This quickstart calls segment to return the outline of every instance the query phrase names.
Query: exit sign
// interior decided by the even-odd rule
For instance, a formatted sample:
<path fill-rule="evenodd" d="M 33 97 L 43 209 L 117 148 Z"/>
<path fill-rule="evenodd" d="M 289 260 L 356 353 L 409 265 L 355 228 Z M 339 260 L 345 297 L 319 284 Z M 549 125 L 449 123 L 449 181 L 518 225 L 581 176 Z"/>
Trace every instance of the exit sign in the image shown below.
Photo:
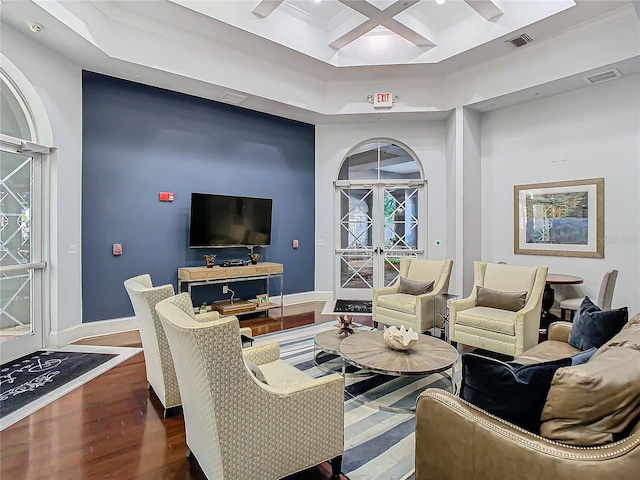
<path fill-rule="evenodd" d="M 374 93 L 374 99 L 373 104 L 374 108 L 381 107 L 393 107 L 392 93 Z"/>

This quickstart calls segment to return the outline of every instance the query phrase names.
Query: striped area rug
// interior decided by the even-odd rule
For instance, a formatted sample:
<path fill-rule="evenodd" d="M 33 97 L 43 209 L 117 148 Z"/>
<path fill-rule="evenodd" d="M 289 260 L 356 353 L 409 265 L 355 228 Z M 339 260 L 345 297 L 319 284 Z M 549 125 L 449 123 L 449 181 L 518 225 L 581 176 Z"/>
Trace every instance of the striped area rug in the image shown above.
<path fill-rule="evenodd" d="M 343 455 L 342 472 L 351 480 L 405 480 L 414 478 L 415 452 L 415 416 L 410 413 L 396 413 L 361 404 L 345 394 L 345 451 Z M 419 393 L 429 387 L 446 388 L 446 383 L 439 374 L 425 377 L 403 378 L 374 375 L 353 376 L 348 375 L 345 381 L 347 391 L 354 396 L 366 395 L 367 399 L 376 401 L 389 406 L 406 408 L 413 406 Z M 335 320 L 259 336 L 254 345 L 275 342 L 280 344 L 281 358 L 314 377 L 326 374 L 316 366 L 313 359 L 314 352 L 313 339 L 317 333 L 335 328 Z"/>

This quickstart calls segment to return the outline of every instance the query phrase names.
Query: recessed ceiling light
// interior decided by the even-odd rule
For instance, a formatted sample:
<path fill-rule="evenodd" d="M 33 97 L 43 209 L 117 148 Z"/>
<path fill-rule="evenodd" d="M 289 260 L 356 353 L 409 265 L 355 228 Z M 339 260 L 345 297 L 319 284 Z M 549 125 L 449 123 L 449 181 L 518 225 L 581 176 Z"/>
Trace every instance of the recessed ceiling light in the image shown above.
<path fill-rule="evenodd" d="M 444 4 L 446 0 L 435 0 L 435 1 L 438 5 L 442 5 Z"/>
<path fill-rule="evenodd" d="M 316 3 L 319 3 L 323 0 L 313 0 L 315 4 Z"/>
<path fill-rule="evenodd" d="M 43 28 L 44 27 L 40 24 L 33 22 L 29 22 L 28 25 L 30 30 L 35 33 L 40 33 Z"/>
<path fill-rule="evenodd" d="M 136 79 L 140 79 L 143 77 L 140 75 L 136 75 L 135 77 Z"/>

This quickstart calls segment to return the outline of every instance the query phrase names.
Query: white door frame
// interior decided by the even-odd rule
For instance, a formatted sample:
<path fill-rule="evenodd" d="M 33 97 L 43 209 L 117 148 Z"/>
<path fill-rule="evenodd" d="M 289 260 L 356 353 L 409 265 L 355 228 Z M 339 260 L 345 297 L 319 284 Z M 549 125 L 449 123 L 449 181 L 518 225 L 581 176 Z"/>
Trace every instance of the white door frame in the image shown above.
<path fill-rule="evenodd" d="M 30 214 L 30 237 L 31 255 L 28 263 L 0 266 L 0 276 L 13 275 L 17 273 L 26 272 L 30 277 L 30 310 L 31 332 L 6 341 L 0 344 L 0 363 L 4 363 L 44 347 L 48 324 L 48 318 L 45 314 L 45 306 L 48 298 L 45 286 L 47 244 L 46 221 L 49 217 L 46 182 L 48 165 L 47 159 L 52 149 L 5 135 L 0 135 L 0 148 L 3 152 L 20 155 L 31 159 Z M 4 308 L 9 299 L 1 298 L 0 303 L 0 308 Z"/>

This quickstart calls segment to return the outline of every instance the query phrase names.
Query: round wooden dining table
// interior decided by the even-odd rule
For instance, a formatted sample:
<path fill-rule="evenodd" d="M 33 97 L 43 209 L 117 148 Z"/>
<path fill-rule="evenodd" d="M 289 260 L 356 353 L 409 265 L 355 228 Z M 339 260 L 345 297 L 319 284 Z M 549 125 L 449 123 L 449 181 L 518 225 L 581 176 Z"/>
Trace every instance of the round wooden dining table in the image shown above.
<path fill-rule="evenodd" d="M 548 273 L 546 279 L 545 290 L 544 288 L 542 303 L 542 311 L 541 315 L 540 328 L 546 330 L 550 324 L 554 321 L 560 320 L 560 318 L 554 314 L 550 312 L 555 299 L 555 293 L 551 285 L 574 285 L 583 283 L 583 278 L 577 276 L 562 274 Z"/>

